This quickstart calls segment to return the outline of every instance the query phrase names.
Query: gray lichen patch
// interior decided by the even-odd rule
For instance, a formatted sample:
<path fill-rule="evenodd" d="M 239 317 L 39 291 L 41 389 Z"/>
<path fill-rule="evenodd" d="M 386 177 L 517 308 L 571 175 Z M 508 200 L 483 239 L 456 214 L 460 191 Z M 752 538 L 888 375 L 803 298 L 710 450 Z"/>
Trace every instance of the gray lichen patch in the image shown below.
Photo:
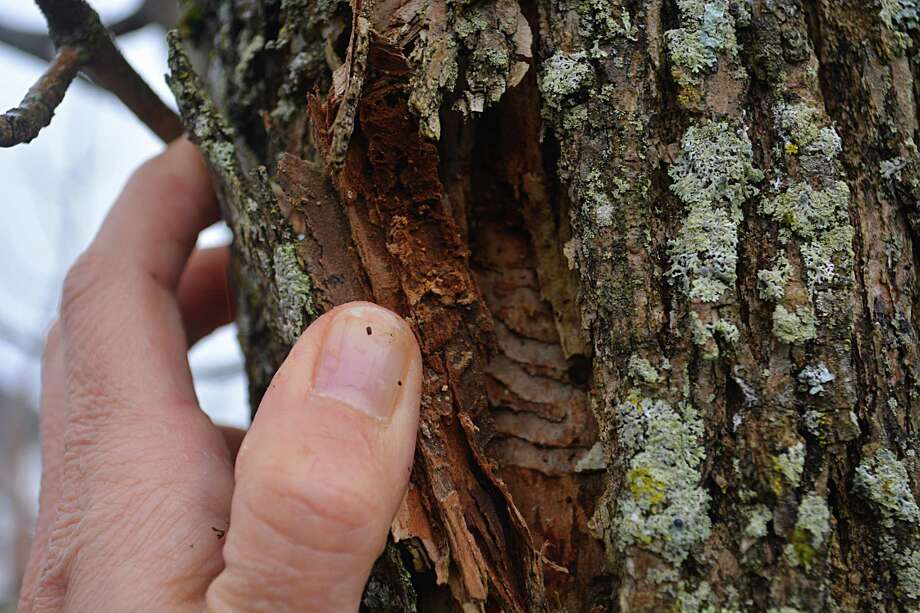
<path fill-rule="evenodd" d="M 762 210 L 781 225 L 781 237 L 787 240 L 793 236 L 809 240 L 815 239 L 819 234 L 848 219 L 847 212 L 850 192 L 846 182 L 836 181 L 823 189 L 817 189 L 805 182 L 797 183 L 774 198 L 766 200 Z"/>
<path fill-rule="evenodd" d="M 689 128 L 683 138 L 679 157 L 669 170 L 673 183 L 670 190 L 687 206 L 687 214 L 677 235 L 669 245 L 671 264 L 669 271 L 673 282 L 681 288 L 692 301 L 717 302 L 729 291 L 733 291 L 736 280 L 738 226 L 743 217 L 741 205 L 746 199 L 759 193 L 755 184 L 762 180 L 764 174 L 753 166 L 751 143 L 745 134 L 723 122 L 706 122 Z"/>
<path fill-rule="evenodd" d="M 848 287 L 852 281 L 853 248 L 854 231 L 849 220 L 850 191 L 837 158 L 841 148 L 841 140 L 833 127 L 824 125 L 823 115 L 818 109 L 805 103 L 783 103 L 774 107 L 774 118 L 778 132 L 785 143 L 785 152 L 798 158 L 800 177 L 776 195 L 763 201 L 761 211 L 779 224 L 781 242 L 798 242 L 807 286 L 814 293 L 823 287 Z"/>
<path fill-rule="evenodd" d="M 800 442 L 791 447 L 786 451 L 773 458 L 774 469 L 783 480 L 787 484 L 793 488 L 797 488 L 800 483 L 804 468 L 805 456 L 805 447 L 804 443 Z M 774 487 L 778 494 L 785 490 L 781 487 Z"/>
<path fill-rule="evenodd" d="M 672 72 L 676 81 L 684 88 L 698 86 L 703 76 L 716 68 L 721 55 L 735 60 L 738 55 L 735 27 L 736 23 L 732 11 L 731 3 L 727 0 L 678 0 L 681 27 L 667 31 L 665 35 L 672 62 Z M 740 17 L 749 16 L 742 3 L 735 3 Z"/>
<path fill-rule="evenodd" d="M 881 520 L 882 533 L 878 542 L 882 559 L 890 564 L 897 579 L 896 597 L 911 610 L 916 610 L 920 596 L 920 509 L 913 495 L 911 485 L 905 465 L 892 451 L 881 446 L 872 455 L 865 457 L 856 470 L 853 482 L 854 491 L 870 502 Z"/>
<path fill-rule="evenodd" d="M 745 536 L 751 539 L 757 539 L 762 538 L 767 535 L 769 522 L 772 520 L 773 513 L 765 504 L 756 504 L 746 513 L 747 523 L 744 530 Z"/>
<path fill-rule="evenodd" d="M 694 344 L 700 348 L 702 359 L 707 360 L 715 360 L 720 356 L 719 340 L 723 347 L 733 347 L 740 339 L 740 332 L 735 324 L 729 320 L 720 318 L 704 323 L 697 312 L 693 311 L 690 315 L 690 327 Z"/>
<path fill-rule="evenodd" d="M 418 67 L 413 72 L 410 82 L 411 90 L 409 98 L 409 106 L 419 115 L 419 129 L 421 134 L 427 138 L 436 140 L 440 137 L 441 127 L 439 114 L 441 107 L 443 92 L 452 90 L 455 84 L 458 72 L 457 61 L 457 43 L 453 37 L 437 33 L 429 39 L 429 31 L 419 33 L 421 42 L 409 56 L 410 63 Z"/>
<path fill-rule="evenodd" d="M 677 567 L 685 561 L 693 549 L 709 537 L 711 523 L 708 514 L 709 495 L 700 485 L 699 465 L 706 454 L 702 443 L 703 424 L 695 409 L 687 403 L 674 407 L 663 400 L 644 398 L 635 392 L 617 407 L 619 444 L 628 458 L 625 490 L 618 502 L 616 539 L 621 548 L 636 546 L 656 553 Z"/>
<path fill-rule="evenodd" d="M 920 510 L 912 493 L 911 486 L 905 466 L 889 449 L 881 447 L 863 461 L 857 468 L 853 483 L 855 491 L 869 500 L 874 504 L 882 519 L 882 526 L 892 530 L 898 522 L 920 528 Z"/>
<path fill-rule="evenodd" d="M 770 302 L 780 302 L 784 299 L 785 293 L 785 287 L 792 275 L 792 267 L 784 255 L 782 253 L 776 257 L 773 268 L 767 269 L 758 270 L 758 285 L 759 295 L 762 300 Z"/>
<path fill-rule="evenodd" d="M 643 382 L 649 384 L 655 384 L 661 381 L 661 377 L 656 369 L 649 360 L 637 354 L 633 354 L 630 358 L 628 365 L 628 371 L 630 376 L 638 382 Z"/>
<path fill-rule="evenodd" d="M 280 330 L 285 340 L 291 344 L 295 342 L 309 321 L 317 316 L 317 312 L 312 302 L 312 284 L 297 258 L 295 246 L 290 243 L 276 245 L 273 259 L 275 280 L 278 290 L 280 324 Z"/>
<path fill-rule="evenodd" d="M 784 550 L 785 556 L 792 566 L 797 566 L 801 565 L 807 568 L 814 564 L 816 555 L 825 547 L 831 529 L 830 520 L 830 511 L 824 498 L 814 494 L 804 496 L 799 506 L 795 527 Z"/>
<path fill-rule="evenodd" d="M 799 345 L 816 338 L 817 332 L 817 321 L 813 310 L 810 306 L 796 306 L 793 311 L 788 311 L 784 305 L 776 305 L 773 314 L 773 333 L 780 342 L 795 345 Z"/>
<path fill-rule="evenodd" d="M 894 30 L 906 31 L 920 27 L 920 2 L 917 0 L 880 0 L 881 7 L 879 15 L 887 27 Z"/>
<path fill-rule="evenodd" d="M 831 373 L 823 362 L 813 365 L 808 365 L 799 373 L 797 377 L 799 381 L 808 387 L 809 394 L 814 395 L 821 394 L 824 390 L 824 385 L 834 380 L 835 376 Z"/>
<path fill-rule="evenodd" d="M 594 78 L 594 69 L 586 51 L 567 53 L 563 51 L 559 51 L 543 62 L 542 68 L 539 78 L 539 85 L 545 109 L 558 113 L 571 105 L 576 95 L 592 85 Z"/>

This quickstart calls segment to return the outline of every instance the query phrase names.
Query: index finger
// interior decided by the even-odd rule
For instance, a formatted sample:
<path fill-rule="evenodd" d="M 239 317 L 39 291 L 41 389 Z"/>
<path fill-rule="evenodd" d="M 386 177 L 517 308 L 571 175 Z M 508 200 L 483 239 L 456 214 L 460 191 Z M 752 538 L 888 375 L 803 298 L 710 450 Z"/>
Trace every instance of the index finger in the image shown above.
<path fill-rule="evenodd" d="M 185 264 L 196 242 L 199 232 L 219 219 L 219 211 L 204 161 L 194 145 L 184 137 L 169 145 L 168 154 L 152 159 L 136 171 L 106 219 L 88 252 L 103 255 L 117 254 L 119 258 L 127 258 L 170 290 L 175 290 Z"/>

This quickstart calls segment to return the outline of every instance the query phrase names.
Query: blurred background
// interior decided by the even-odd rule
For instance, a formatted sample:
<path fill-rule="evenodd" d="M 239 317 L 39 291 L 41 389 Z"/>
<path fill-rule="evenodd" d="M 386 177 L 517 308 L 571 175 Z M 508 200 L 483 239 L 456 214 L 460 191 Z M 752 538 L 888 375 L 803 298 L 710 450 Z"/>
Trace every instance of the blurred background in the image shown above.
<path fill-rule="evenodd" d="M 72 85 L 53 120 L 32 143 L 0 151 L 0 204 L 3 222 L 0 226 L 0 613 L 15 612 L 20 577 L 25 563 L 37 508 L 40 461 L 37 430 L 41 354 L 45 333 L 56 316 L 62 280 L 74 259 L 86 247 L 133 168 L 162 149 L 162 144 L 112 96 L 81 79 Z M 175 19 L 176 0 L 91 0 L 91 4 L 118 34 L 117 43 L 133 66 L 170 105 L 176 106 L 164 78 L 166 71 L 165 27 Z M 29 0 L 0 0 L 0 105 L 3 110 L 17 106 L 24 94 L 46 67 L 51 48 L 44 37 L 45 25 L 42 15 Z M 226 326 L 198 344 L 189 355 L 201 405 L 216 422 L 241 426 L 249 422 L 245 380 L 234 326 Z M 229 231 L 220 225 L 204 231 L 198 244 L 208 246 L 229 243 Z"/>

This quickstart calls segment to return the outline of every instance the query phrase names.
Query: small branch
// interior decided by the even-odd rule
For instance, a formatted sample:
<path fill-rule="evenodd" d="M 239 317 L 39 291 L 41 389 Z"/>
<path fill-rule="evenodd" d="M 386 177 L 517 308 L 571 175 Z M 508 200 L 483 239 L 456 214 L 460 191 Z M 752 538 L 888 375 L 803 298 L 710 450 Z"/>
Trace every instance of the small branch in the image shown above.
<path fill-rule="evenodd" d="M 85 0 L 36 0 L 47 21 L 51 39 L 58 50 L 70 49 L 78 58 L 83 58 L 66 81 L 60 76 L 49 84 L 49 78 L 58 73 L 55 68 L 61 55 L 57 56 L 51 68 L 30 91 L 20 107 L 9 112 L 3 118 L 13 114 L 8 123 L 18 121 L 27 102 L 32 102 L 32 120 L 26 124 L 15 124 L 18 128 L 29 127 L 22 132 L 29 138 L 20 141 L 15 138 L 16 132 L 9 130 L 10 138 L 4 138 L 0 144 L 7 147 L 31 140 L 49 122 L 55 107 L 60 103 L 67 88 L 80 68 L 94 82 L 114 94 L 146 125 L 165 142 L 172 141 L 183 133 L 184 129 L 178 117 L 153 91 L 124 58 L 97 14 Z M 33 92 L 43 93 L 37 99 L 37 105 L 33 100 Z M 151 10 L 148 1 L 143 10 Z"/>
<path fill-rule="evenodd" d="M 0 24 L 0 43 L 4 44 L 43 60 L 50 61 L 54 58 L 54 47 L 49 36 L 45 34 L 16 29 Z"/>
<path fill-rule="evenodd" d="M 127 16 L 105 26 L 113 36 L 118 37 L 141 29 L 149 24 L 157 24 L 167 29 L 174 26 L 176 18 L 176 2 L 168 0 L 146 0 L 133 12 Z M 0 43 L 7 45 L 40 59 L 50 62 L 54 56 L 54 46 L 49 35 L 10 27 L 0 23 Z"/>
<path fill-rule="evenodd" d="M 184 129 L 177 115 L 165 105 L 123 57 L 97 14 L 85 0 L 36 0 L 47 20 L 51 37 L 57 47 L 73 44 L 89 49 L 91 59 L 85 71 L 91 79 L 114 94 L 144 123 L 166 143 L 182 135 Z"/>
<path fill-rule="evenodd" d="M 63 46 L 59 51 L 49 68 L 30 89 L 18 107 L 9 110 L 0 117 L 0 147 L 8 147 L 29 142 L 37 136 L 40 130 L 49 125 L 55 110 L 62 100 L 68 87 L 86 61 L 86 57 L 73 47 Z"/>

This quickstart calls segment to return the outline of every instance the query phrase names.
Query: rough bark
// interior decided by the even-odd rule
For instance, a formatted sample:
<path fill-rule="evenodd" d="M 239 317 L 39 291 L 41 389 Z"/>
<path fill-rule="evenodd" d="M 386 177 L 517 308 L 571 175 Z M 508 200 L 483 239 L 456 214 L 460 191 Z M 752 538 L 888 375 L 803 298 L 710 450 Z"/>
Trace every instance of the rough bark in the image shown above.
<path fill-rule="evenodd" d="M 352 0 L 195 0 L 184 3 L 179 32 L 171 37 L 171 79 L 186 125 L 207 156 L 234 236 L 240 324 L 254 407 L 297 334 L 320 312 L 350 299 L 372 299 L 408 317 L 419 338 L 426 363 L 421 429 L 411 488 L 366 592 L 365 607 L 372 611 L 914 610 L 920 607 L 920 534 L 918 424 L 917 276 L 920 170 L 916 140 L 920 6 L 915 0 Z"/>

